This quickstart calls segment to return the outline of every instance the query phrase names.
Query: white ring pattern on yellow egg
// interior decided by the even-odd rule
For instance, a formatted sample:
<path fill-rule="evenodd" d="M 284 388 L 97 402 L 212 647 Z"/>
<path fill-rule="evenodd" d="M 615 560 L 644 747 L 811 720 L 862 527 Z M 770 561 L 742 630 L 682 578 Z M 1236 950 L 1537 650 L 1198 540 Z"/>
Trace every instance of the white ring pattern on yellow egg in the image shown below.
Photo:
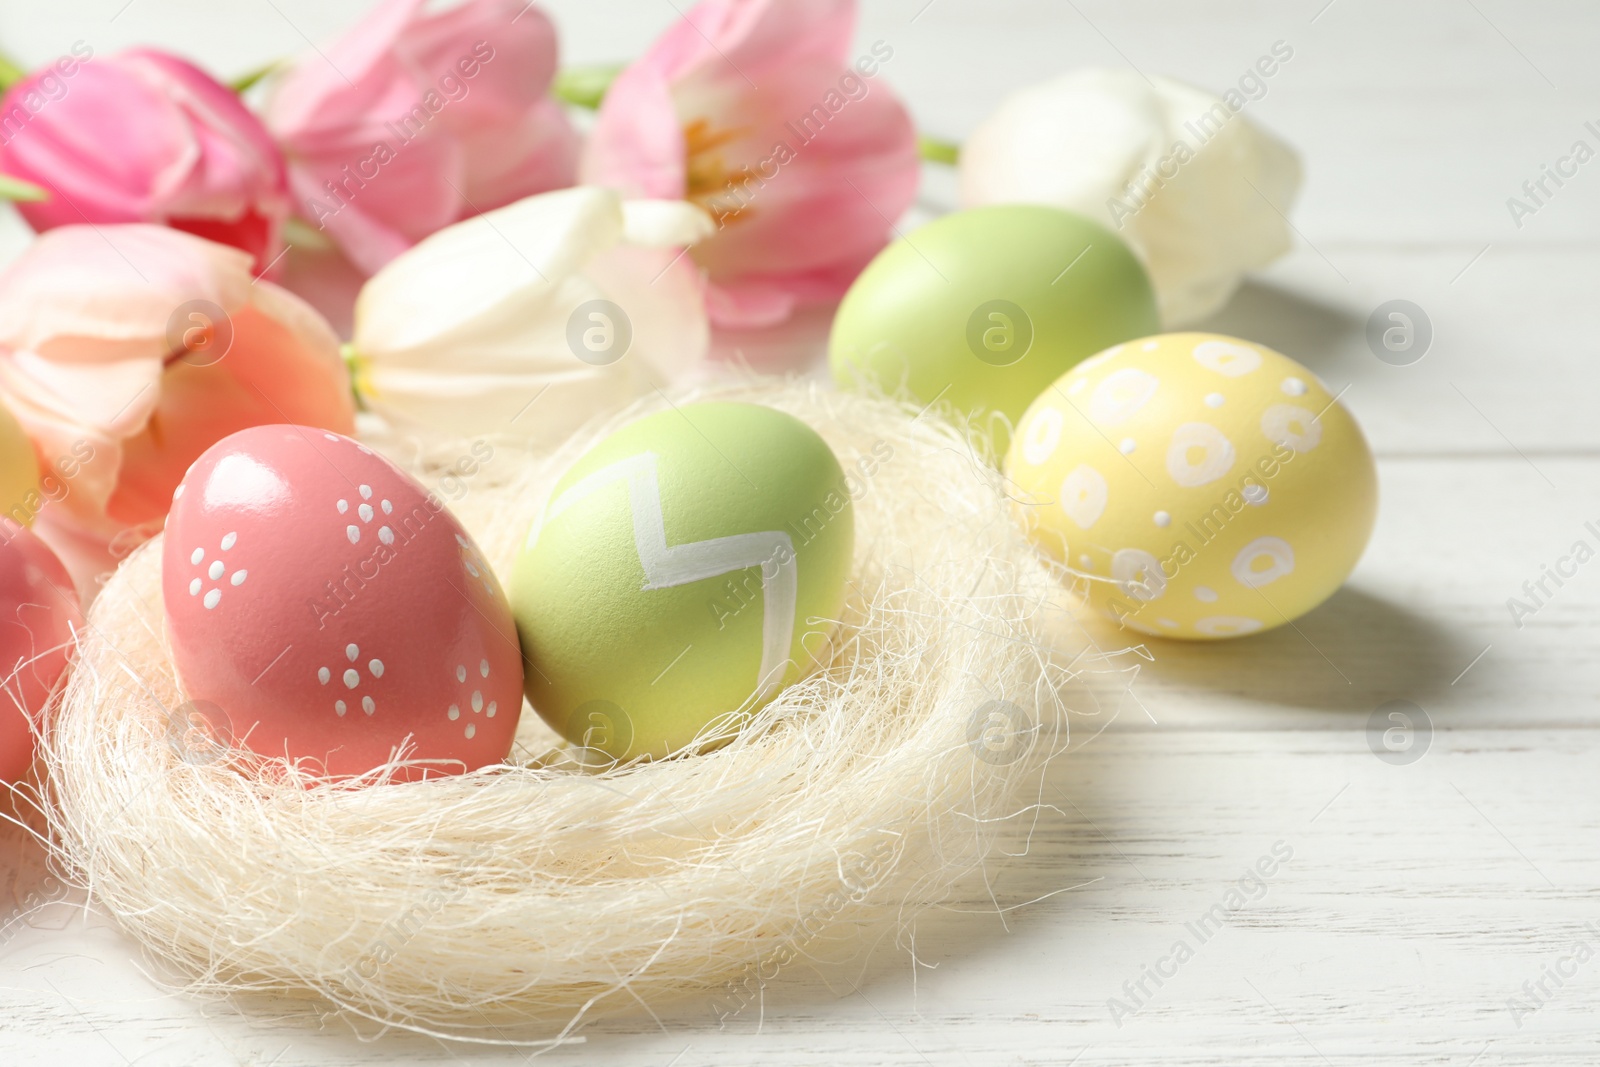
<path fill-rule="evenodd" d="M 1131 417 L 1153 397 L 1159 386 L 1159 379 L 1145 371 L 1135 368 L 1123 368 L 1110 374 L 1094 389 L 1089 401 L 1089 415 L 1094 422 L 1108 426 L 1118 425 Z"/>
<path fill-rule="evenodd" d="M 1246 544 L 1236 555 L 1231 565 L 1231 572 L 1240 583 L 1251 588 L 1260 588 L 1293 572 L 1295 565 L 1294 553 L 1291 545 L 1280 537 L 1266 536 L 1257 538 Z M 1267 562 L 1266 567 L 1258 567 L 1257 563 L 1264 558 Z"/>
<path fill-rule="evenodd" d="M 1234 446 L 1219 429 L 1207 423 L 1191 422 L 1182 424 L 1175 429 L 1168 450 L 1166 462 L 1168 473 L 1178 485 L 1188 488 L 1203 486 L 1222 478 L 1231 470 L 1235 460 Z M 1189 453 L 1197 448 L 1202 452 L 1198 461 L 1191 460 Z"/>
<path fill-rule="evenodd" d="M 1259 352 L 1250 347 L 1223 341 L 1212 340 L 1199 343 L 1192 352 L 1194 357 L 1203 367 L 1230 377 L 1240 377 L 1260 368 L 1262 360 Z"/>
<path fill-rule="evenodd" d="M 1044 464 L 1054 452 L 1060 438 L 1064 420 L 1061 412 L 1054 408 L 1045 408 L 1036 415 L 1027 426 L 1023 446 L 1023 454 L 1026 461 L 1035 465 Z"/>
<path fill-rule="evenodd" d="M 1106 479 L 1095 469 L 1086 465 L 1080 465 L 1072 470 L 1062 481 L 1060 489 L 1060 505 L 1064 513 L 1081 529 L 1088 530 L 1102 515 L 1107 504 L 1108 488 Z"/>
<path fill-rule="evenodd" d="M 1161 569 L 1160 562 L 1153 554 L 1140 549 L 1124 548 L 1113 554 L 1111 565 L 1111 577 L 1120 584 L 1125 594 L 1140 601 L 1146 602 L 1160 598 L 1166 590 L 1167 581 Z"/>
<path fill-rule="evenodd" d="M 1269 407 L 1261 416 L 1261 428 L 1264 435 L 1271 441 L 1299 452 L 1310 452 L 1321 442 L 1322 428 L 1317 416 L 1302 406 L 1282 404 Z"/>

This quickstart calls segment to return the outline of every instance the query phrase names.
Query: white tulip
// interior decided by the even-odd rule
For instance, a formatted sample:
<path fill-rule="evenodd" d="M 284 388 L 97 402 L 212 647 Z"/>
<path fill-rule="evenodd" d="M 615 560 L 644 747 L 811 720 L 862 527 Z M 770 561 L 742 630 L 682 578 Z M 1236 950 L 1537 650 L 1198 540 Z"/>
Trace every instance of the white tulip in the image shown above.
<path fill-rule="evenodd" d="M 1189 324 L 1218 310 L 1232 294 L 1244 272 L 1264 266 L 1292 246 L 1286 216 L 1301 179 L 1296 152 L 1237 113 L 1247 100 L 1234 92 L 1229 102 L 1173 80 L 1132 71 L 1089 68 L 1013 93 L 969 138 L 960 155 L 960 193 L 963 206 L 1015 202 L 1051 204 L 1094 218 L 1122 236 L 1147 265 L 1165 324 Z"/>
<path fill-rule="evenodd" d="M 611 190 L 582 186 L 541 194 L 447 227 L 397 257 L 366 282 L 356 303 L 351 355 L 358 390 L 369 407 L 399 427 L 421 427 L 462 436 L 509 435 L 536 441 L 557 441 L 595 413 L 620 406 L 660 385 L 687 376 L 703 361 L 710 340 L 701 279 L 692 261 L 680 250 L 713 232 L 713 221 L 700 209 L 680 201 L 623 201 Z"/>

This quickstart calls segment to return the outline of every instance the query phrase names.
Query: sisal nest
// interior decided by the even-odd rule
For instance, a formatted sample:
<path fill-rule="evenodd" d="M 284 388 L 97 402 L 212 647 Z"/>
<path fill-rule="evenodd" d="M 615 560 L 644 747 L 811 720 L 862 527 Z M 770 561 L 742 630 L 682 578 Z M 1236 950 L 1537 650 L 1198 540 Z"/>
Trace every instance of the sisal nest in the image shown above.
<path fill-rule="evenodd" d="M 727 746 L 709 754 L 593 771 L 563 758 L 553 734 L 525 707 L 511 766 L 419 783 L 312 787 L 240 771 L 240 760 L 186 741 L 179 691 L 162 632 L 159 538 L 126 561 L 98 598 L 46 752 L 57 863 L 196 994 L 306 997 L 352 1016 L 423 1032 L 496 1041 L 518 1032 L 561 1042 L 597 1010 L 655 1008 L 688 995 L 723 1015 L 749 1007 L 769 979 L 821 936 L 905 926 L 990 859 L 1000 830 L 1037 812 L 1044 765 L 1066 745 L 1061 688 L 1073 672 L 1041 639 L 1042 619 L 1059 608 L 1060 583 L 1035 556 L 1011 519 L 1000 475 L 976 458 L 961 429 L 896 402 L 829 393 L 811 384 L 753 382 L 704 389 L 675 398 L 749 400 L 790 412 L 820 431 L 848 472 L 877 447 L 878 468 L 856 496 L 857 543 L 846 607 L 831 662 L 782 694 Z M 567 464 L 619 423 L 664 405 L 664 397 L 607 420 L 547 456 L 517 456 L 510 478 L 446 496 L 503 577 L 545 494 Z M 415 459 L 424 480 L 440 468 Z"/>

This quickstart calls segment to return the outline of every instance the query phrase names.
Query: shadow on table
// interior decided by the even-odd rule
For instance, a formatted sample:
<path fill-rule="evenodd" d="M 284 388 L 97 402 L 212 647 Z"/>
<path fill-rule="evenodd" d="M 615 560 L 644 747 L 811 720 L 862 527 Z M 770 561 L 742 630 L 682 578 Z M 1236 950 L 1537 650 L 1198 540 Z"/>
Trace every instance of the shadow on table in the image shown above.
<path fill-rule="evenodd" d="M 1202 691 L 1228 695 L 1253 705 L 1287 705 L 1328 716 L 1367 715 L 1380 703 L 1390 699 L 1422 700 L 1444 692 L 1477 652 L 1441 623 L 1358 586 L 1346 585 L 1308 615 L 1258 635 L 1215 642 L 1195 642 L 1156 638 L 1143 639 L 1154 660 L 1147 669 L 1156 687 L 1165 692 Z M 1127 639 L 1109 623 L 1104 624 L 1108 640 Z M 1327 725 L 1312 719 L 1305 726 Z"/>
<path fill-rule="evenodd" d="M 1319 375 L 1330 378 L 1335 365 L 1357 340 L 1365 327 L 1364 321 L 1346 310 L 1275 285 L 1247 280 L 1222 310 L 1192 328 L 1196 330 L 1232 335 L 1255 341 L 1288 355 Z"/>

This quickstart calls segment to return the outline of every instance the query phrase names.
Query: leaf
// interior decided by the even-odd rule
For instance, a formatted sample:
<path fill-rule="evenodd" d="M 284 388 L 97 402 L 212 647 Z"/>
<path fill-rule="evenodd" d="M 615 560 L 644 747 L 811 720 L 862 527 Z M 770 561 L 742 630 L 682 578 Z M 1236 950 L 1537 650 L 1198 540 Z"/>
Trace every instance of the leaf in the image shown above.
<path fill-rule="evenodd" d="M 44 188 L 24 180 L 0 174 L 0 198 L 16 202 L 36 202 L 48 200 L 50 195 Z"/>
<path fill-rule="evenodd" d="M 560 70 L 552 87 L 553 95 L 567 103 L 592 110 L 599 107 L 611 84 L 624 67 L 624 64 L 605 64 Z"/>

